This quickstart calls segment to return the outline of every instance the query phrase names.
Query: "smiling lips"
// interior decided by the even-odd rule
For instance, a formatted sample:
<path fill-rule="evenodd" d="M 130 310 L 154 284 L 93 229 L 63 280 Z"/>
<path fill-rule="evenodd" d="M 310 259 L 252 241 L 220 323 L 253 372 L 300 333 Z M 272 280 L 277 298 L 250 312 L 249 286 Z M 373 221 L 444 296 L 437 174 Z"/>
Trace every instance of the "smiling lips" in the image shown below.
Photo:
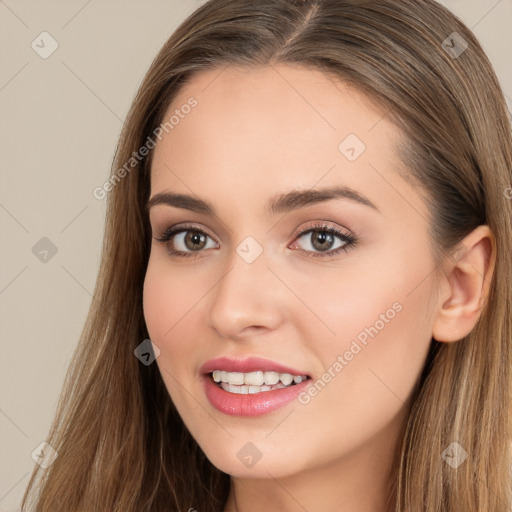
<path fill-rule="evenodd" d="M 293 383 L 297 384 L 307 379 L 307 376 L 297 376 L 287 373 L 280 373 L 268 371 L 260 371 L 245 373 L 215 370 L 212 374 L 213 380 L 218 383 L 222 389 L 231 392 L 243 394 L 250 394 L 269 391 L 286 387 Z"/>
<path fill-rule="evenodd" d="M 305 373 L 262 358 L 252 358 L 241 360 L 225 358 L 219 358 L 207 362 L 200 369 L 203 379 L 205 394 L 212 405 L 218 410 L 229 415 L 244 416 L 253 416 L 265 414 L 284 406 L 293 400 L 306 386 L 310 377 Z"/>

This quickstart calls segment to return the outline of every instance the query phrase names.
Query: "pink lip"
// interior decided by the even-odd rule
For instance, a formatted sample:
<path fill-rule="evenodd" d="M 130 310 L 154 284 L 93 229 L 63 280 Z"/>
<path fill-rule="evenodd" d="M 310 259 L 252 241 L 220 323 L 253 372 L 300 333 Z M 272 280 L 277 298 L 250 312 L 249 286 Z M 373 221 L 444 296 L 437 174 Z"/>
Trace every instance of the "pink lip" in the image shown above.
<path fill-rule="evenodd" d="M 252 394 L 236 394 L 228 392 L 219 387 L 213 380 L 210 375 L 204 375 L 203 380 L 204 390 L 207 397 L 211 404 L 218 410 L 226 414 L 236 416 L 257 416 L 269 413 L 284 406 L 292 401 L 312 382 L 310 378 L 298 384 L 288 387 L 280 389 Z"/>
<path fill-rule="evenodd" d="M 236 416 L 257 416 L 269 413 L 284 406 L 294 400 L 311 382 L 311 378 L 294 385 L 285 388 L 251 394 L 238 394 L 227 392 L 217 385 L 209 374 L 215 370 L 246 373 L 254 371 L 272 371 L 280 373 L 287 373 L 298 376 L 308 375 L 307 373 L 262 358 L 252 357 L 245 359 L 231 359 L 224 357 L 211 360 L 202 365 L 200 369 L 205 393 L 211 404 L 218 410 L 226 414 Z"/>
<path fill-rule="evenodd" d="M 212 372 L 215 370 L 221 370 L 231 372 L 235 372 L 246 373 L 256 371 L 272 371 L 280 373 L 287 373 L 298 376 L 304 375 L 308 375 L 307 372 L 294 369 L 260 357 L 251 357 L 244 359 L 232 359 L 224 357 L 209 360 L 200 367 L 200 373 L 204 375 Z"/>

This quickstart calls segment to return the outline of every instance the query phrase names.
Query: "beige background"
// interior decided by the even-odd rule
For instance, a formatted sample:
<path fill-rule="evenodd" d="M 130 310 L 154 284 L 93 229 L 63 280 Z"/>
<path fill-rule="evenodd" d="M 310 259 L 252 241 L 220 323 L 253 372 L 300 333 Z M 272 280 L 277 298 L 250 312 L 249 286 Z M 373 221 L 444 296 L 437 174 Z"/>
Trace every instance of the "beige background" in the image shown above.
<path fill-rule="evenodd" d="M 0 66 L 1 150 L 0 225 L 2 237 L 0 280 L 1 333 L 0 386 L 0 511 L 16 511 L 34 464 L 30 454 L 46 437 L 70 358 L 75 347 L 90 303 L 99 261 L 106 201 L 93 198 L 92 191 L 107 179 L 121 126 L 137 87 L 155 54 L 177 25 L 202 2 L 198 0 L 110 0 L 56 1 L 0 0 L 0 35 L 2 52 Z M 512 0 L 444 0 L 444 4 L 461 17 L 476 33 L 494 64 L 512 110 L 512 32 Z M 31 249 L 43 237 L 50 239 L 58 251 L 43 263 Z M 42 51 L 50 49 L 50 40 L 45 38 L 44 49 L 38 37 L 45 30 L 58 42 L 58 49 L 45 60 L 31 48 L 32 40 Z"/>

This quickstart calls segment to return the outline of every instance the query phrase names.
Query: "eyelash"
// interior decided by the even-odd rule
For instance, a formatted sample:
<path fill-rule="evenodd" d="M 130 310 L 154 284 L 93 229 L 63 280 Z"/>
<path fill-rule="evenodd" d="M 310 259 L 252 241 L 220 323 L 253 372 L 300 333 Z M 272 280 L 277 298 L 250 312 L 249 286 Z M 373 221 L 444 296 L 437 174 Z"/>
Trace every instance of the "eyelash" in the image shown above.
<path fill-rule="evenodd" d="M 344 242 L 344 245 L 333 250 L 325 252 L 318 252 L 298 249 L 313 257 L 321 257 L 326 258 L 338 255 L 342 252 L 347 252 L 357 244 L 357 238 L 351 235 L 343 233 L 337 229 L 331 226 L 323 224 L 316 224 L 298 233 L 296 237 L 297 239 L 309 233 L 317 231 L 330 234 Z M 210 238 L 208 234 L 195 226 L 190 224 L 186 224 L 178 227 L 173 226 L 166 229 L 160 236 L 155 238 L 156 241 L 165 245 L 172 256 L 182 258 L 198 257 L 205 250 L 195 251 L 180 251 L 173 249 L 170 243 L 172 237 L 183 232 L 191 231 L 197 233 L 205 235 Z"/>

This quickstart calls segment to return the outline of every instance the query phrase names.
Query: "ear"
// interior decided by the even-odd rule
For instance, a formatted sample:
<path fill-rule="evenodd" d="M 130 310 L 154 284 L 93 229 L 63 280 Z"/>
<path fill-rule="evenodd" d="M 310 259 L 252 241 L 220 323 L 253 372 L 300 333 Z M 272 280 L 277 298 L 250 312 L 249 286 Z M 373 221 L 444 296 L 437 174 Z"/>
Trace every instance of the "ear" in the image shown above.
<path fill-rule="evenodd" d="M 442 342 L 451 342 L 460 340 L 469 334 L 477 322 L 487 298 L 494 270 L 496 257 L 496 245 L 494 236 L 488 226 L 482 224 L 463 239 L 452 254 L 446 258 L 443 264 L 443 274 L 438 301 L 433 324 L 433 339 Z"/>

